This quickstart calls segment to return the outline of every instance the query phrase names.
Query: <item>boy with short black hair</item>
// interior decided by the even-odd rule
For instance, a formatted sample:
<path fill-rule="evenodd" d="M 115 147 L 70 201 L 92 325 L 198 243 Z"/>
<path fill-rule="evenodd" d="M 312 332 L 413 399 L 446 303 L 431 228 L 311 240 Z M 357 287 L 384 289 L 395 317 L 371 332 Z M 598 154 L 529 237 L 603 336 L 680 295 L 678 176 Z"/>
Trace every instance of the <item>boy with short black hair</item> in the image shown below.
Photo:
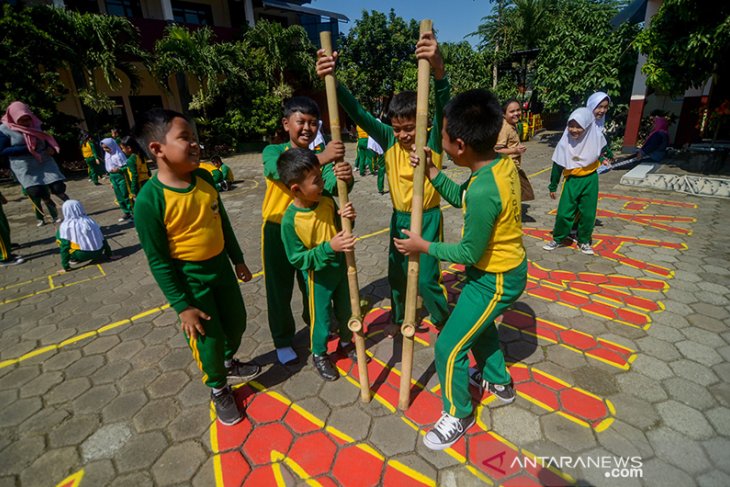
<path fill-rule="evenodd" d="M 339 211 L 331 194 L 325 189 L 319 162 L 314 153 L 306 149 L 295 148 L 283 153 L 279 158 L 278 167 L 281 180 L 291 191 L 293 200 L 286 210 L 281 223 L 281 236 L 288 260 L 306 278 L 309 315 L 311 319 L 310 342 L 314 365 L 322 378 L 329 381 L 337 380 L 339 374 L 327 355 L 327 344 L 330 327 L 330 314 L 333 309 L 339 324 L 340 350 L 351 357 L 356 356 L 352 340 L 352 333 L 347 326 L 351 313 L 351 308 L 346 266 L 343 253 L 354 248 L 355 236 L 344 234 L 340 227 L 337 213 L 354 221 L 356 215 L 351 202 Z"/>
<path fill-rule="evenodd" d="M 295 276 L 305 302 L 306 300 L 306 284 L 301 275 L 288 261 L 281 236 L 281 222 L 286 209 L 292 201 L 292 195 L 289 189 L 281 180 L 277 167 L 277 163 L 281 154 L 293 148 L 307 149 L 316 136 L 320 114 L 318 105 L 311 98 L 298 96 L 290 99 L 285 103 L 282 121 L 283 128 L 289 134 L 289 141 L 282 144 L 273 144 L 265 147 L 262 154 L 266 184 L 266 191 L 262 207 L 263 224 L 262 231 L 262 254 L 267 302 L 268 321 L 278 360 L 282 364 L 297 362 L 297 356 L 292 346 L 295 333 L 295 324 L 291 308 L 291 302 Z M 337 178 L 346 180 L 350 186 L 352 182 L 352 168 L 348 163 L 329 164 L 344 157 L 344 144 L 340 141 L 332 141 L 322 150 L 318 148 L 314 151 L 321 166 L 324 188 L 331 194 L 336 194 Z M 308 309 L 305 305 L 303 316 L 304 322 L 309 322 Z"/>
<path fill-rule="evenodd" d="M 243 417 L 227 380 L 247 381 L 259 374 L 260 366 L 241 362 L 234 358 L 246 326 L 246 310 L 236 277 L 247 283 L 252 277 L 210 174 L 199 168 L 200 148 L 189 120 L 182 114 L 170 110 L 154 109 L 145 113 L 135 128 L 135 138 L 157 163 L 158 171 L 140 191 L 135 209 L 137 231 L 154 277 L 171 306 L 177 313 L 195 360 L 203 373 L 203 382 L 212 389 L 211 395 L 219 421 L 225 425 L 237 424 Z M 231 269 L 229 258 L 235 267 L 235 275 Z"/>
<path fill-rule="evenodd" d="M 416 113 L 416 92 L 404 92 L 394 95 L 389 106 L 389 117 L 391 125 L 384 124 L 363 108 L 344 85 L 338 83 L 337 90 L 338 100 L 348 116 L 384 149 L 385 167 L 393 209 L 390 224 L 390 242 L 388 261 L 388 280 L 391 288 L 392 322 L 399 327 L 404 320 L 407 279 L 407 261 L 392 244 L 393 238 L 403 238 L 402 229 L 410 229 L 414 169 L 410 166 L 409 155 L 415 141 Z M 449 81 L 445 76 L 444 65 L 433 33 L 425 33 L 417 43 L 416 56 L 420 59 L 428 59 L 433 69 L 435 81 L 435 112 L 428 145 L 433 151 L 433 159 L 437 167 L 441 168 L 441 132 L 442 110 L 450 95 Z M 431 321 L 437 328 L 441 328 L 447 320 L 449 312 L 446 291 L 441 282 L 439 260 L 424 254 L 420 259 L 419 283 L 418 287 Z M 424 187 L 423 234 L 425 238 L 436 241 L 442 239 L 442 218 L 439 195 L 427 180 Z M 317 74 L 322 78 L 334 72 L 337 56 L 337 52 L 330 57 L 318 50 Z M 398 332 L 390 327 L 385 331 L 391 336 Z"/>
<path fill-rule="evenodd" d="M 455 207 L 464 208 L 464 227 L 461 241 L 457 243 L 430 242 L 404 229 L 407 239 L 395 239 L 395 245 L 402 254 L 420 253 L 428 254 L 436 258 L 466 265 L 466 280 L 456 306 L 438 338 L 435 347 L 435 363 L 441 386 L 444 413 L 431 431 L 425 435 L 424 442 L 429 449 L 441 450 L 453 445 L 475 421 L 468 386 L 469 382 L 496 395 L 503 402 L 509 403 L 515 400 L 515 393 L 499 342 L 498 332 L 494 320 L 519 298 L 526 285 L 527 261 L 522 241 L 520 187 L 517 168 L 509 158 L 496 153 L 493 149 L 502 124 L 501 108 L 495 96 L 486 90 L 472 90 L 459 95 L 449 102 L 444 111 L 443 147 L 457 165 L 471 169 L 471 175 L 465 183 L 458 185 L 445 176 L 433 162 L 430 149 L 426 148 L 426 175 L 442 196 Z M 468 350 L 473 352 L 478 367 L 470 372 Z M 411 159 L 416 166 L 419 159 L 412 153 Z"/>

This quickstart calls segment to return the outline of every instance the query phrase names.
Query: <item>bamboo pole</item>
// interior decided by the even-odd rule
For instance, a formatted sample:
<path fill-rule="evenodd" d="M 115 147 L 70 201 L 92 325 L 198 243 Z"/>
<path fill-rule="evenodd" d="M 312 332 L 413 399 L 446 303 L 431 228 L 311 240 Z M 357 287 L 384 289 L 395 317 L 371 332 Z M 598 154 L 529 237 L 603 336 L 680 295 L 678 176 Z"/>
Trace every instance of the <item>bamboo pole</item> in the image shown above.
<path fill-rule="evenodd" d="M 354 251 L 345 252 L 347 267 L 347 273 L 352 315 L 348 323 L 348 327 L 354 334 L 358 365 L 358 371 L 360 387 L 360 397 L 363 402 L 369 402 L 371 398 L 369 384 L 365 338 L 363 330 L 358 278 Z M 332 141 L 341 141 L 341 130 L 335 80 L 334 74 L 325 76 L 325 83 Z M 349 201 L 347 183 L 339 178 L 337 182 L 338 194 L 340 208 L 344 208 Z M 327 56 L 332 56 L 332 50 L 331 32 L 320 32 L 321 45 Z M 341 221 L 344 232 L 349 236 L 352 232 L 352 221 L 343 217 Z M 341 163 L 342 159 L 334 162 Z"/>
<path fill-rule="evenodd" d="M 410 254 L 408 262 L 407 284 L 404 321 L 401 328 L 401 332 L 403 336 L 402 353 L 402 361 L 398 408 L 405 411 L 410 406 L 410 393 L 412 373 L 414 339 L 416 324 L 416 314 L 418 291 L 419 265 L 420 254 Z M 416 135 L 415 140 L 416 152 L 421 161 L 425 160 L 424 148 L 427 142 L 428 106 L 430 75 L 430 65 L 428 60 L 421 58 L 418 62 L 418 75 L 416 121 Z M 425 172 L 425 166 L 422 162 L 414 170 L 410 230 L 414 235 L 422 235 L 423 199 Z M 421 21 L 419 37 L 432 30 L 432 20 L 426 19 Z"/>

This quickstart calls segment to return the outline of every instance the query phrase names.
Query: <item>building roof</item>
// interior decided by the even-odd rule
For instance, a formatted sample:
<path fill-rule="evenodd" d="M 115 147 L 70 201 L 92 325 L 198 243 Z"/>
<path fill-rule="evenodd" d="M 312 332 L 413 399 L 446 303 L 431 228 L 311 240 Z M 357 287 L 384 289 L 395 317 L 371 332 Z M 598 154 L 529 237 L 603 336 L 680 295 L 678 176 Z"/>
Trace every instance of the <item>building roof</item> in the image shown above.
<path fill-rule="evenodd" d="M 336 19 L 342 21 L 347 22 L 350 20 L 346 15 L 334 12 L 314 8 L 280 0 L 263 0 L 262 2 L 265 7 L 276 8 L 287 11 L 292 11 L 312 15 L 316 15 L 322 17 L 327 17 Z"/>

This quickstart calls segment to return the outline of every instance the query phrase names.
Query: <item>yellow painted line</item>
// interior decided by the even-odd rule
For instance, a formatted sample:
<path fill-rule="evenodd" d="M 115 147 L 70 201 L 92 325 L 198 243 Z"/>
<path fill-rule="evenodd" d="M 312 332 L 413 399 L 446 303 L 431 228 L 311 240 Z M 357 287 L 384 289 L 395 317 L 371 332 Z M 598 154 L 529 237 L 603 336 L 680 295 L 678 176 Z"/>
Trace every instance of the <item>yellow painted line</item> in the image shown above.
<path fill-rule="evenodd" d="M 307 485 L 314 487 L 322 486 L 321 484 L 315 480 L 296 462 L 287 456 L 275 450 L 271 450 L 270 456 L 272 463 L 272 469 L 274 473 L 277 485 L 281 487 L 286 487 L 286 484 L 281 473 L 281 463 L 283 463 L 293 471 L 296 476 L 305 481 Z"/>
<path fill-rule="evenodd" d="M 388 465 L 392 467 L 398 471 L 413 479 L 418 481 L 428 486 L 436 487 L 436 483 L 433 479 L 395 460 L 389 460 Z"/>
<path fill-rule="evenodd" d="M 325 423 L 305 409 L 300 406 L 296 404 L 292 404 L 290 408 L 320 428 L 324 427 Z"/>
<path fill-rule="evenodd" d="M 557 414 L 573 422 L 586 428 L 591 428 L 590 424 L 576 417 L 569 414 L 565 413 L 562 411 L 556 411 Z"/>
<path fill-rule="evenodd" d="M 377 458 L 381 461 L 385 461 L 385 457 L 371 446 L 369 444 L 363 443 L 357 443 L 356 447 L 369 454 Z"/>
<path fill-rule="evenodd" d="M 549 166 L 537 172 L 528 175 L 528 178 L 531 178 L 539 175 L 552 169 L 552 165 Z"/>
<path fill-rule="evenodd" d="M 84 469 L 81 470 L 67 477 L 58 483 L 56 487 L 78 487 L 84 475 Z"/>
<path fill-rule="evenodd" d="M 51 275 L 49 275 L 48 278 L 49 289 L 54 289 L 53 276 Z"/>
<path fill-rule="evenodd" d="M 100 330 L 107 331 L 125 325 L 131 324 L 142 316 L 147 316 L 162 311 L 165 307 L 158 307 L 135 316 L 131 319 L 124 319 L 92 331 L 86 332 L 64 340 L 59 343 L 45 346 L 31 351 L 17 358 L 5 360 L 0 363 L 0 369 L 29 359 L 39 355 L 63 348 L 69 345 L 94 337 L 99 336 L 101 332 Z"/>

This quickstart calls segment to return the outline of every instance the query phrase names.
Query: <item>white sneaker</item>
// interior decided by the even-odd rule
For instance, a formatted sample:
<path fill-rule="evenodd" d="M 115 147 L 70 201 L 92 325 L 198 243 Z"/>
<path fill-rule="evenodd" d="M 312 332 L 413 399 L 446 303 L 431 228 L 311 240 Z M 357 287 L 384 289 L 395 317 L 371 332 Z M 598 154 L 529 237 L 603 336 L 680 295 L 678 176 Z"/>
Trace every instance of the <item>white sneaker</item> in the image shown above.
<path fill-rule="evenodd" d="M 547 251 L 552 251 L 564 245 L 561 244 L 554 240 L 551 240 L 551 241 L 545 244 L 542 248 Z"/>
<path fill-rule="evenodd" d="M 425 446 L 432 450 L 443 450 L 451 446 L 458 441 L 475 422 L 473 414 L 465 418 L 456 418 L 444 412 L 439 420 L 436 424 L 424 437 L 424 442 Z"/>
<path fill-rule="evenodd" d="M 582 243 L 578 245 L 582 253 L 588 255 L 594 255 L 595 253 L 590 244 L 588 243 Z"/>
<path fill-rule="evenodd" d="M 38 227 L 44 226 L 45 225 L 45 221 L 43 220 L 38 220 L 37 224 L 35 225 Z"/>

